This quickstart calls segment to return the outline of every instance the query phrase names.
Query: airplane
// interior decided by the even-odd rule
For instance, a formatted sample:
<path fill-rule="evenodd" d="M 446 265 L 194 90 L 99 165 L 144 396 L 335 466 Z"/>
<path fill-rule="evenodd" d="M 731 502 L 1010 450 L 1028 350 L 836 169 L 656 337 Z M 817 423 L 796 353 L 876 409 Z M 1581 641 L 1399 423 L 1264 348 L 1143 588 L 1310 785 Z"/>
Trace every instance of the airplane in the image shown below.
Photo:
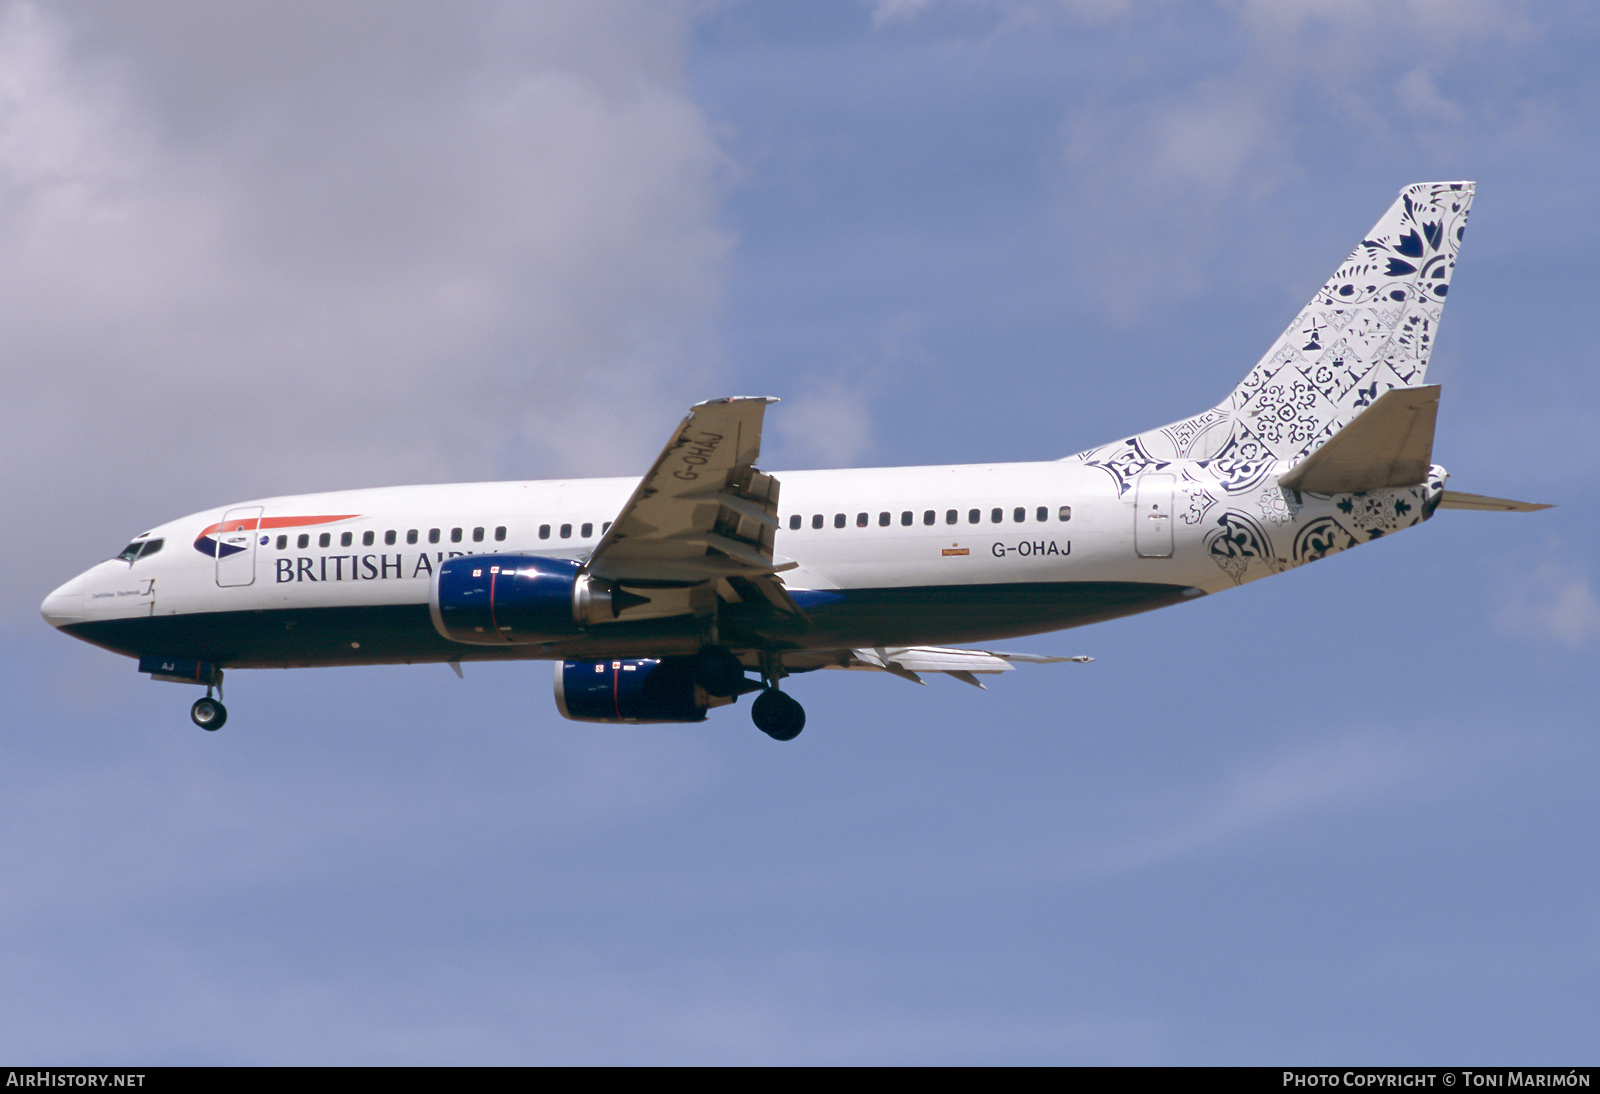
<path fill-rule="evenodd" d="M 753 691 L 752 721 L 774 740 L 793 740 L 805 726 L 804 708 L 781 686 L 791 676 L 823 668 L 885 672 L 915 682 L 939 672 L 971 685 L 1021 664 L 1091 660 L 962 648 L 1154 610 L 1241 585 L 1419 525 L 1440 509 L 1530 511 L 1548 506 L 1453 492 L 1431 455 L 1440 388 L 1423 382 L 1475 188 L 1471 181 L 1411 184 L 1228 396 L 1195 416 L 1053 461 L 767 473 L 757 466 L 767 397 L 725 397 L 694 405 L 643 477 L 394 487 L 268 498 L 229 504 L 159 525 L 47 596 L 42 616 L 70 635 L 132 658 L 151 678 L 206 687 L 190 718 L 206 731 L 224 725 L 224 670 L 434 662 L 551 660 L 557 709 L 568 719 L 607 723 L 693 722 Z"/>

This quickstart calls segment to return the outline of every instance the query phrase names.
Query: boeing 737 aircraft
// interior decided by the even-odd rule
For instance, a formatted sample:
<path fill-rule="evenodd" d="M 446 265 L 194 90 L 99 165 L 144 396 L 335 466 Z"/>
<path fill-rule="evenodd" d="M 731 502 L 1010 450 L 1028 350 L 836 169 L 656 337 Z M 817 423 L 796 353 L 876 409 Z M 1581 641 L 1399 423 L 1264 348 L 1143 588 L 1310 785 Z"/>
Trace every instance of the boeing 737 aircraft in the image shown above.
<path fill-rule="evenodd" d="M 1468 181 L 1410 185 L 1222 403 L 1182 421 L 1050 462 L 772 473 L 757 469 L 766 397 L 719 398 L 693 406 L 644 478 L 397 487 L 260 499 L 220 507 L 157 526 L 45 598 L 44 619 L 74 636 L 137 660 L 141 674 L 206 687 L 190 714 L 204 730 L 222 727 L 225 669 L 437 662 L 527 658 L 555 662 L 555 703 L 566 718 L 602 722 L 692 722 L 752 691 L 754 724 L 777 740 L 791 740 L 804 728 L 804 710 L 780 685 L 788 676 L 823 668 L 878 670 L 916 681 L 921 673 L 944 673 L 970 684 L 1020 663 L 1083 660 L 950 647 L 1066 628 L 1179 603 L 1265 577 L 1419 524 L 1440 508 L 1528 510 L 1546 507 L 1449 491 L 1431 455 L 1439 391 L 1424 378 L 1474 189 Z"/>

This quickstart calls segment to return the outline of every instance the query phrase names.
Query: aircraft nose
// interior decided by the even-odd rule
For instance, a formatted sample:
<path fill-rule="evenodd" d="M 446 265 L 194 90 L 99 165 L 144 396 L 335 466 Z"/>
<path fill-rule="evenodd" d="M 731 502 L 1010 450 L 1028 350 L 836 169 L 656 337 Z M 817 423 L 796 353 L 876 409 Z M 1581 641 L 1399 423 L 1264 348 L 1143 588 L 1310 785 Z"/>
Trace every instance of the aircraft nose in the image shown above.
<path fill-rule="evenodd" d="M 84 617 L 84 576 L 80 575 L 57 588 L 46 597 L 41 606 L 41 613 L 44 619 L 53 626 L 60 627 L 82 621 Z"/>

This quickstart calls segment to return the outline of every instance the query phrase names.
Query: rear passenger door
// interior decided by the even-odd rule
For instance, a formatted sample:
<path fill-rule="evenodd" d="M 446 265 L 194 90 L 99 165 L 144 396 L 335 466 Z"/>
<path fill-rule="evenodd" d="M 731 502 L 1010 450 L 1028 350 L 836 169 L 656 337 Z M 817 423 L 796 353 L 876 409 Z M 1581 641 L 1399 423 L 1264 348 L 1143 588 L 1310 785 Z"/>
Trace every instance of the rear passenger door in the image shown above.
<path fill-rule="evenodd" d="M 1176 476 L 1168 473 L 1148 473 L 1140 476 L 1137 483 L 1135 513 L 1135 545 L 1138 556 L 1145 558 L 1170 558 L 1173 554 L 1173 499 Z"/>

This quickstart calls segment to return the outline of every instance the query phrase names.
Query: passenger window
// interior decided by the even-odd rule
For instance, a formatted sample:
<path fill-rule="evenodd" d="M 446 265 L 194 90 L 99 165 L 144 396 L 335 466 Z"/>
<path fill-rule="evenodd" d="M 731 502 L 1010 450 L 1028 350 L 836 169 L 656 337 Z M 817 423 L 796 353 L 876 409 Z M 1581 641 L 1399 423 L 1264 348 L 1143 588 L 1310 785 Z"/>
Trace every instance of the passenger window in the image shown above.
<path fill-rule="evenodd" d="M 878 523 L 880 527 L 886 527 L 890 525 L 891 521 L 891 516 L 889 512 L 885 511 L 879 513 Z"/>
<path fill-rule="evenodd" d="M 459 526 L 451 529 L 450 539 L 452 543 L 461 543 L 463 536 L 463 530 Z"/>
<path fill-rule="evenodd" d="M 1019 523 L 1025 522 L 1026 518 L 1026 509 L 1023 507 L 1016 507 L 1013 512 L 1013 518 L 1014 522 Z"/>
<path fill-rule="evenodd" d="M 1059 510 L 1059 520 L 1063 522 L 1071 520 L 1071 507 L 1067 505 L 1062 505 Z"/>
<path fill-rule="evenodd" d="M 991 512 L 991 523 L 1002 523 L 1003 519 L 1003 510 L 999 508 L 994 508 Z"/>
<path fill-rule="evenodd" d="M 977 509 L 971 509 L 968 513 L 968 522 L 971 524 L 976 524 L 980 522 L 981 516 L 981 511 Z"/>
<path fill-rule="evenodd" d="M 484 541 L 485 530 L 482 526 L 473 528 L 472 541 L 476 543 Z"/>
<path fill-rule="evenodd" d="M 865 512 L 861 512 L 857 514 L 856 523 L 857 527 L 866 528 L 869 523 L 869 515 Z"/>
<path fill-rule="evenodd" d="M 430 544 L 436 544 L 440 542 L 440 529 L 435 528 L 430 529 L 428 538 Z"/>
<path fill-rule="evenodd" d="M 386 530 L 384 538 L 385 545 L 395 545 L 397 538 L 397 534 L 395 530 Z"/>
<path fill-rule="evenodd" d="M 593 523 L 584 523 L 581 527 L 580 533 L 582 538 L 591 538 L 593 535 Z"/>
<path fill-rule="evenodd" d="M 418 529 L 408 529 L 406 537 L 406 542 L 413 545 L 418 542 Z"/>
<path fill-rule="evenodd" d="M 324 532 L 319 536 L 318 543 L 319 547 L 326 548 L 331 545 L 331 533 Z"/>
<path fill-rule="evenodd" d="M 802 523 L 802 517 L 798 514 L 792 514 L 789 519 L 789 526 L 790 530 L 800 530 Z"/>
<path fill-rule="evenodd" d="M 821 529 L 824 525 L 824 518 L 822 514 L 814 514 L 812 520 L 812 525 L 813 529 Z"/>
<path fill-rule="evenodd" d="M 1036 520 L 1042 522 L 1048 520 L 1048 508 L 1044 506 L 1039 506 L 1036 511 Z"/>
<path fill-rule="evenodd" d="M 497 526 L 495 533 L 495 541 L 505 541 L 507 534 L 507 528 L 504 526 Z"/>
<path fill-rule="evenodd" d="M 934 524 L 936 519 L 936 513 L 932 510 L 924 511 L 923 520 L 924 525 L 930 526 Z"/>
<path fill-rule="evenodd" d="M 913 523 L 913 513 L 910 511 L 902 511 L 900 522 L 902 526 L 911 526 Z"/>
<path fill-rule="evenodd" d="M 601 531 L 602 535 L 606 534 L 611 526 L 613 522 L 608 521 L 603 523 L 601 527 Z"/>
<path fill-rule="evenodd" d="M 958 510 L 951 509 L 946 512 L 945 522 L 949 525 L 953 525 L 957 523 L 959 517 Z"/>
<path fill-rule="evenodd" d="M 846 515 L 843 513 L 839 513 L 835 515 L 834 522 L 834 527 L 837 529 L 841 529 L 845 527 L 846 523 Z"/>
<path fill-rule="evenodd" d="M 364 546 L 373 546 L 375 539 L 375 531 L 369 530 L 364 532 L 362 542 Z"/>
<path fill-rule="evenodd" d="M 277 549 L 282 550 L 287 548 L 288 544 L 288 535 L 279 535 L 277 538 L 276 545 Z"/>
<path fill-rule="evenodd" d="M 550 538 L 551 532 L 551 526 L 547 524 L 539 526 L 538 537 L 542 540 Z"/>
<path fill-rule="evenodd" d="M 560 528 L 560 537 L 564 539 L 570 538 L 572 533 L 572 524 L 563 524 Z"/>
<path fill-rule="evenodd" d="M 309 547 L 310 539 L 309 534 L 300 534 L 297 539 L 297 547 L 301 549 L 305 549 Z"/>
<path fill-rule="evenodd" d="M 342 533 L 340 541 L 341 546 L 347 547 L 352 545 L 353 541 L 353 533 L 349 531 L 346 531 Z"/>

